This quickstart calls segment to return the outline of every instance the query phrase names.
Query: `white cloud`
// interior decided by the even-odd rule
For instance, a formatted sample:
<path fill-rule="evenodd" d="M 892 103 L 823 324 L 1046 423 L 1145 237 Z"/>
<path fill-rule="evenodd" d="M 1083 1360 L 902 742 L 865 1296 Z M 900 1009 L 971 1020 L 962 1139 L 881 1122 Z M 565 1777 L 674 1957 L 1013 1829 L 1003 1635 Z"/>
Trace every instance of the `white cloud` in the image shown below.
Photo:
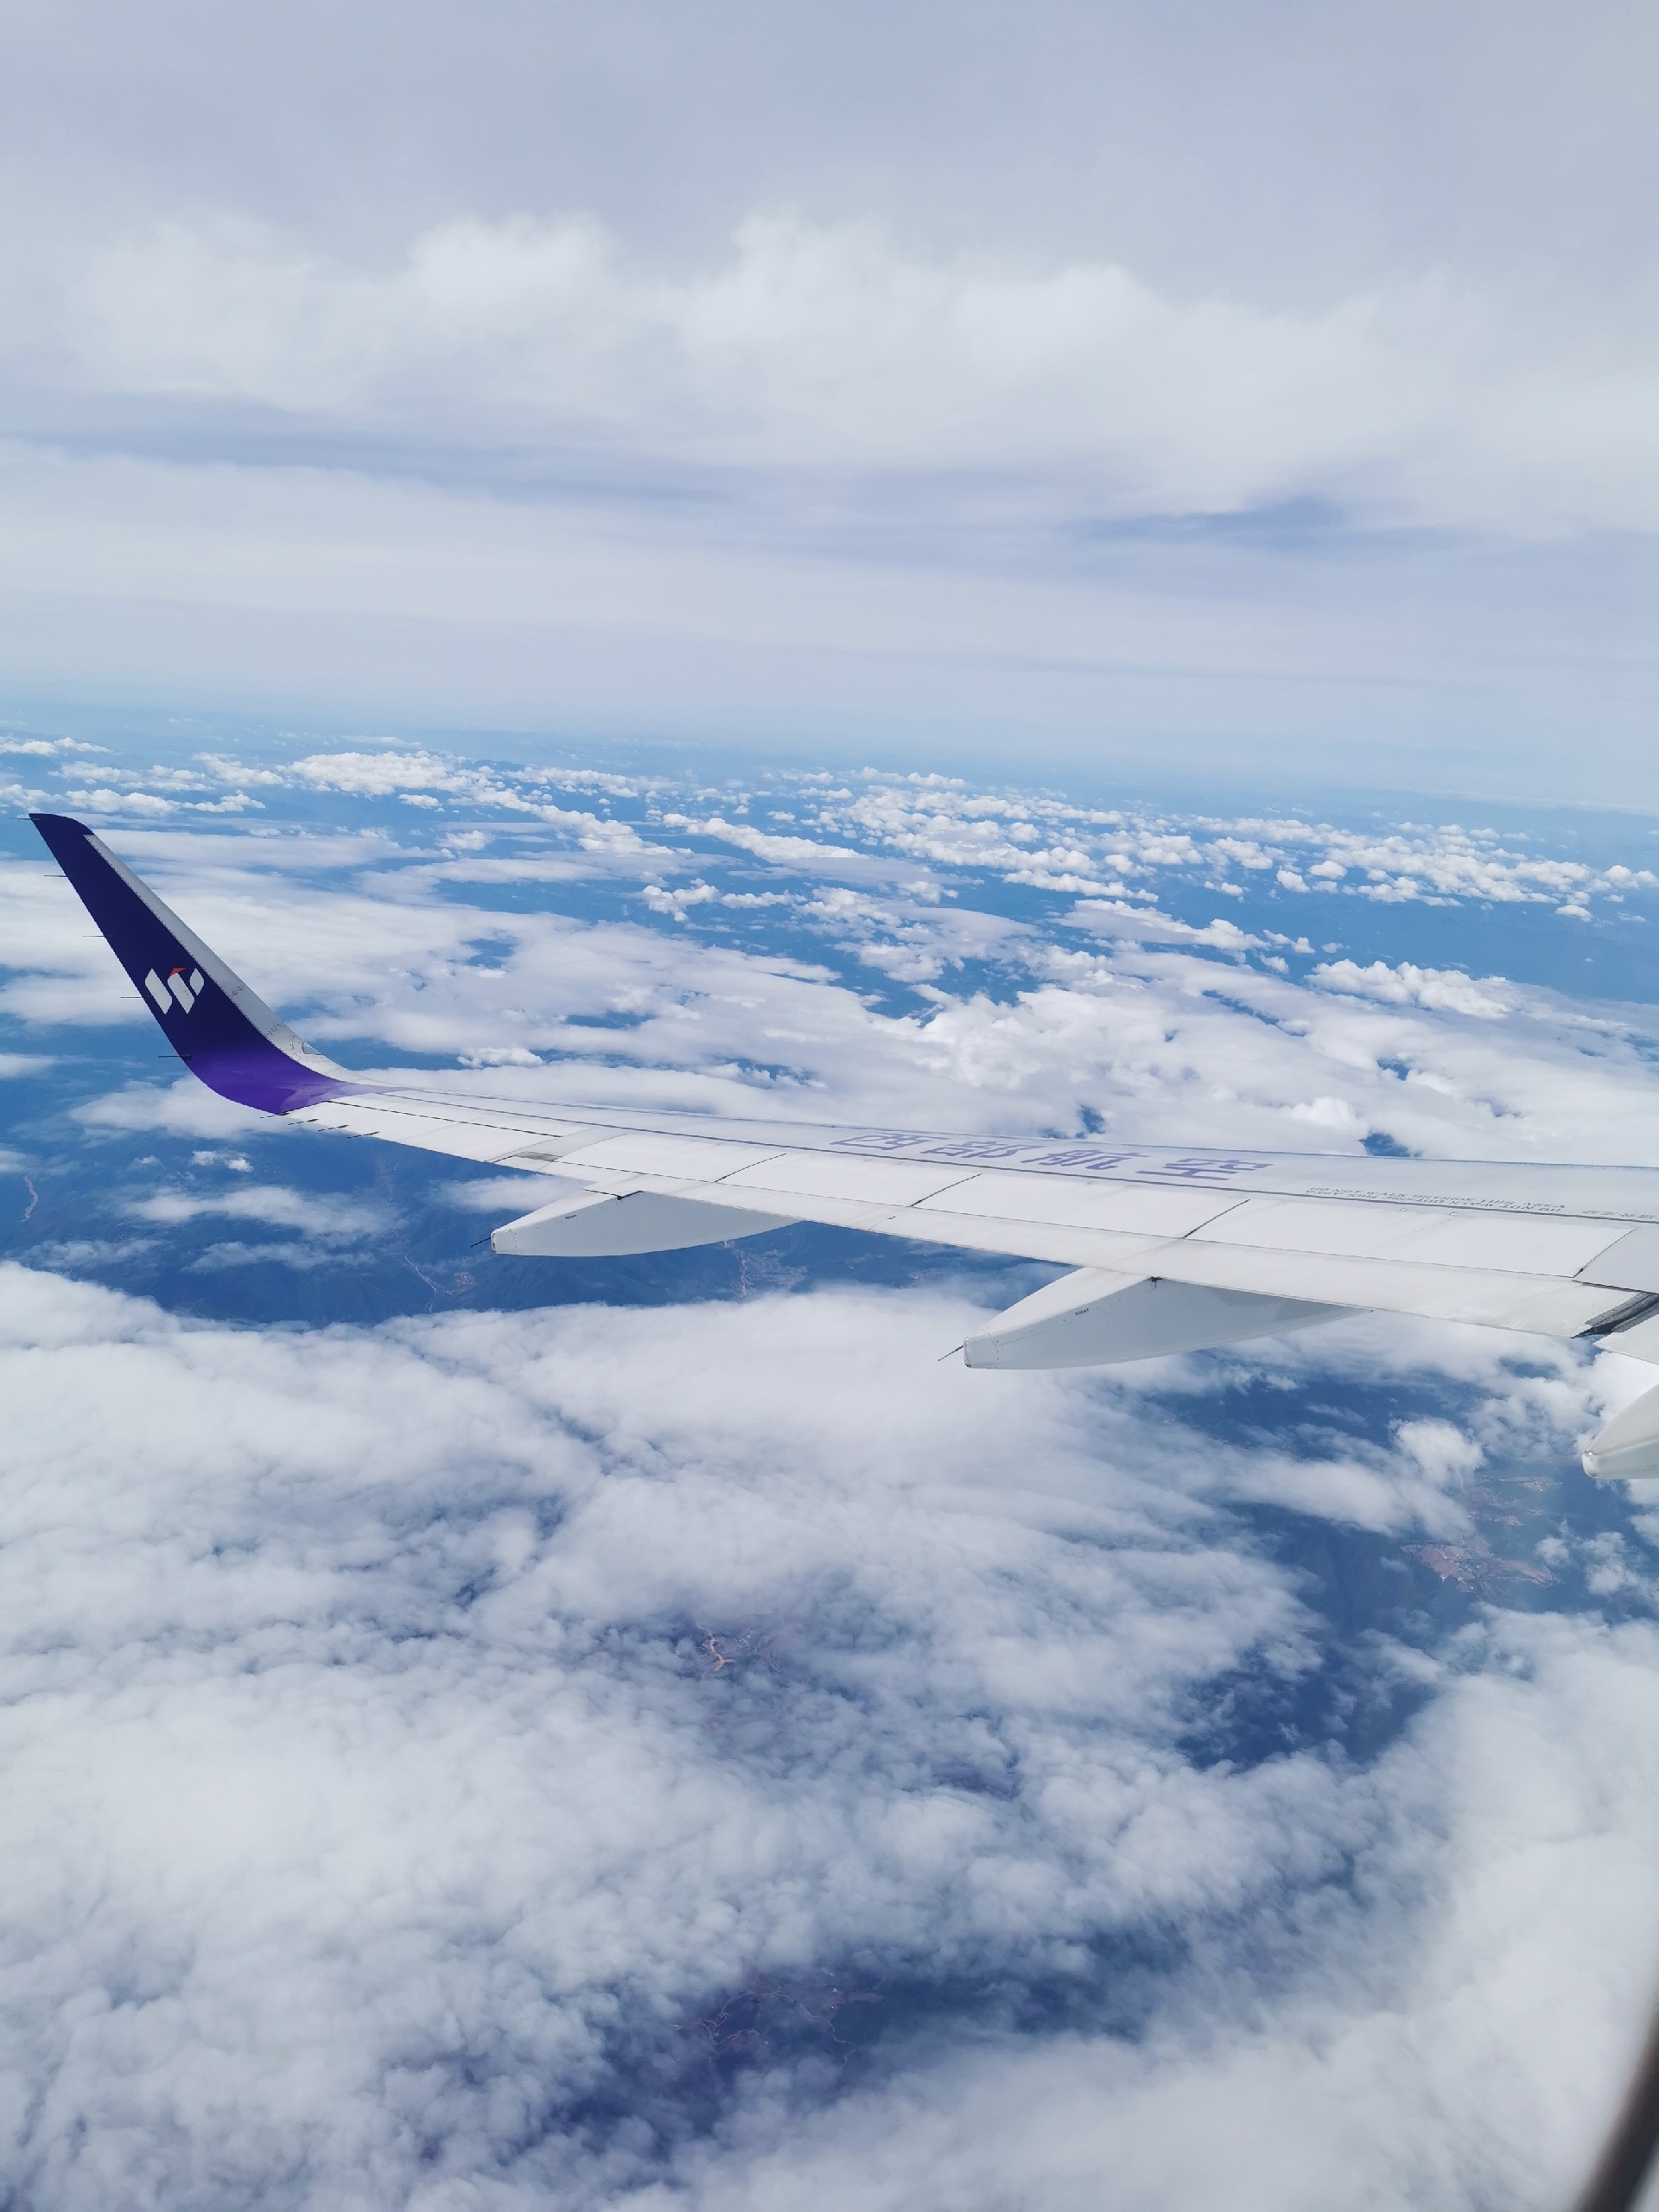
<path fill-rule="evenodd" d="M 164 817 L 178 811 L 177 802 L 156 794 L 137 791 L 118 791 L 100 787 L 93 790 L 69 790 L 63 794 L 67 804 L 102 815 L 125 815 L 149 817 Z"/>
<path fill-rule="evenodd" d="M 855 830 L 883 846 L 952 865 L 1007 869 L 1010 881 L 1058 880 L 1060 871 L 1110 869 L 1127 881 L 1208 864 L 1223 874 L 1235 864 L 1250 873 L 1274 870 L 1281 887 L 1294 892 L 1336 891 L 1392 904 L 1425 901 L 1557 905 L 1565 892 L 1580 899 L 1656 884 L 1652 871 L 1618 864 L 1600 872 L 1584 862 L 1507 845 L 1494 833 L 1450 824 L 1407 824 L 1373 832 L 1292 817 L 1173 821 L 1125 810 L 1088 808 L 1053 795 L 986 791 L 957 778 L 865 772 L 856 787 L 827 794 L 815 820 L 830 831 Z"/>
<path fill-rule="evenodd" d="M 1198 1432 L 1135 1418 L 1137 1392 L 1072 1376 L 977 1377 L 931 1355 L 962 1332 L 963 1308 L 935 1294 L 842 1293 L 664 1312 L 569 1308 L 315 1332 L 222 1332 L 15 1267 L 0 1272 L 0 1357 L 17 1465 L 4 1508 L 8 1897 L 20 1952 L 5 2065 L 29 2124 L 4 2157 L 13 2187 L 55 2202 L 90 2201 L 114 2168 L 176 2202 L 207 2165 L 220 2194 L 270 2195 L 301 2140 L 312 2195 L 386 2204 L 487 2190 L 503 2204 L 999 2203 L 1014 2189 L 1082 2205 L 1109 2164 L 1131 2202 L 1198 2201 L 1224 2171 L 1249 2204 L 1343 2206 L 1389 2192 L 1448 2206 L 1471 2172 L 1529 2205 L 1565 2192 L 1638 2024 L 1659 1905 L 1646 1840 L 1659 1712 L 1659 1650 L 1649 1626 L 1500 1618 L 1446 1671 L 1402 1653 L 1439 1698 L 1375 1769 L 1287 1750 L 1255 1764 L 1198 1764 L 1179 1746 L 1195 1694 L 1241 1662 L 1291 1681 L 1313 1660 L 1293 1573 L 1241 1545 L 1207 1495 L 1230 1480 Z M 626 2115 L 672 2107 L 700 2015 L 746 1988 L 796 1986 L 805 2019 L 830 1991 L 932 1980 L 1084 1992 L 1102 1946 L 1154 1941 L 1173 1920 L 1195 1940 L 1160 1976 L 1147 2031 L 1005 2035 L 991 2011 L 882 2054 L 862 2090 L 815 2110 L 830 2037 L 757 2070 L 717 2133 L 654 2139 Z M 1452 1533 L 1473 1457 L 1428 1421 L 1370 1471 Z M 1301 1510 L 1347 1512 L 1339 1482 Z"/>
<path fill-rule="evenodd" d="M 512 1067 L 531 1068 L 543 1065 L 539 1056 L 524 1046 L 516 1045 L 508 1046 L 482 1047 L 459 1055 L 461 1065 L 467 1068 Z"/>
<path fill-rule="evenodd" d="M 270 1134 L 277 1127 L 269 1116 L 239 1106 L 210 1090 L 194 1077 L 186 1074 L 167 1086 L 134 1084 L 98 1097 L 74 1109 L 74 1117 L 91 1128 L 130 1132 L 153 1129 L 172 1134 L 213 1139 L 245 1138 L 258 1134 Z"/>
<path fill-rule="evenodd" d="M 466 781 L 453 761 L 424 752 L 404 753 L 389 750 L 370 753 L 353 750 L 302 757 L 294 762 L 289 773 L 313 787 L 368 797 L 404 792 L 464 788 Z"/>
<path fill-rule="evenodd" d="M 689 2151 L 681 2176 L 696 2212 L 756 2212 L 766 2203 L 919 2208 L 925 2212 L 1027 2201 L 1075 2212 L 1098 2202 L 1106 2176 L 1115 2201 L 1134 2208 L 1221 2202 L 1289 2212 L 1391 2202 L 1449 2209 L 1484 2193 L 1538 2211 L 1573 2196 L 1644 2022 L 1646 1966 L 1659 1935 L 1659 1896 L 1637 1859 L 1637 1808 L 1655 1780 L 1644 1746 L 1637 1772 L 1611 1778 L 1654 1711 L 1656 1651 L 1651 1630 L 1509 1616 L 1467 1649 L 1485 1663 L 1473 1678 L 1446 1689 L 1377 1783 L 1398 1792 L 1396 1821 L 1382 1847 L 1362 1846 L 1357 1872 L 1372 1916 L 1368 1936 L 1338 1912 L 1325 1924 L 1309 1979 L 1252 2022 L 1236 2015 L 1226 1987 L 1201 1982 L 1179 2031 L 1140 2042 L 1071 2035 L 1037 2047 L 1003 2043 L 938 2067 L 916 2066 L 827 2113 L 791 2117 L 764 2087 L 723 2142 Z M 1592 1805 L 1604 1773 L 1614 1790 L 1605 1822 Z M 1406 1950 L 1396 1948 L 1402 1910 L 1414 1925 Z"/>
<path fill-rule="evenodd" d="M 1313 972 L 1313 981 L 1331 989 L 1401 1005 L 1417 1005 L 1487 1020 L 1501 1020 L 1514 1008 L 1515 996 L 1503 977 L 1492 976 L 1475 981 L 1459 970 L 1426 969 L 1405 961 L 1394 967 L 1378 959 L 1363 969 L 1350 959 L 1320 964 Z"/>
<path fill-rule="evenodd" d="M 451 2171 L 490 2160 L 530 2086 L 543 2109 L 577 2101 L 639 2036 L 757 1967 L 798 1972 L 852 1942 L 1021 1949 L 1070 1929 L 1076 1907 L 1030 1893 L 1022 1815 L 930 1769 L 1004 1774 L 1012 1751 L 976 1715 L 985 1699 L 1021 1713 L 1020 1758 L 1065 1778 L 1075 1732 L 1103 1710 L 1134 1740 L 1134 1710 L 1263 1636 L 1295 1635 L 1295 1605 L 1272 1572 L 1242 1562 L 1077 1548 L 1065 1597 L 1042 1590 L 1079 1512 L 1096 1529 L 1143 1517 L 1134 1497 L 1095 1501 L 1058 1393 L 1035 1417 L 1058 1448 L 1046 1503 L 1008 1485 L 1005 1447 L 1032 1445 L 1033 1405 L 969 1408 L 959 1370 L 893 1394 L 892 1433 L 871 1454 L 869 1332 L 892 1307 L 908 1373 L 959 1313 L 866 1297 L 663 1314 L 571 1313 L 292 1338 L 180 1328 L 149 1308 L 11 1271 L 3 1331 L 25 1357 L 8 1400 L 31 1484 L 10 1497 L 9 1632 L 33 1650 L 99 1586 L 99 1623 L 11 1705 L 13 1910 L 60 1961 L 30 1985 L 22 2081 L 49 2056 L 60 2088 L 95 2116 L 89 2159 L 119 2126 L 164 2164 L 208 2143 L 255 2187 L 290 2115 L 304 2112 L 318 2190 L 336 2196 L 368 2160 L 416 2177 L 421 2157 L 399 2114 L 413 2083 Z M 1306 1819 L 1329 1788 L 1313 1764 L 1193 1795 L 1178 1762 L 1136 1751 L 1088 1809 L 1058 1797 L 1049 1815 L 1108 1917 L 1141 1911 L 1141 1897 L 1248 1894 L 1245 1835 L 1282 1785 Z M 700 1654 L 702 1638 L 774 1622 L 784 1704 L 773 1749 L 744 1747 L 771 1675 L 728 1700 Z M 1166 1796 L 1173 1818 L 1217 1820 L 1217 1866 L 1161 1865 L 1137 1830 Z M 864 1377 L 845 1423 L 809 1414 L 798 1379 L 828 1359 Z M 83 2005 L 126 1956 L 153 1993 L 145 2006 Z M 739 1433 L 717 1376 L 734 1352 L 757 1370 Z M 982 1595 L 953 1623 L 940 1575 Z M 66 1763 L 58 1708 L 69 1694 L 81 1714 Z M 1138 1648 L 1126 1624 L 1148 1605 L 1163 1629 Z M 56 2158 L 55 2101 L 35 2142 Z M 908 1654 L 880 1655 L 899 1620 Z"/>
<path fill-rule="evenodd" d="M 1324 1095 L 1310 1102 L 1299 1103 L 1291 1109 L 1292 1119 L 1321 1128 L 1350 1132 L 1359 1126 L 1359 1118 L 1346 1100 L 1332 1095 Z"/>
<path fill-rule="evenodd" d="M 187 1276 L 218 1274 L 252 1266 L 278 1266 L 296 1273 L 322 1270 L 332 1272 L 344 1267 L 371 1267 L 376 1255 L 369 1250 L 346 1251 L 326 1235 L 321 1242 L 286 1241 L 252 1244 L 238 1240 L 216 1241 L 184 1264 L 182 1273 Z"/>
<path fill-rule="evenodd" d="M 221 1217 L 296 1229 L 308 1236 L 335 1241 L 385 1233 L 390 1224 L 384 1207 L 272 1185 L 254 1185 L 209 1192 L 164 1190 L 143 1199 L 127 1201 L 124 1210 L 135 1218 L 162 1224 L 181 1224 L 204 1217 Z"/>
<path fill-rule="evenodd" d="M 836 864 L 855 861 L 859 875 L 869 873 L 868 860 L 848 849 L 798 836 L 764 832 L 747 823 L 733 823 L 716 815 L 702 821 L 674 811 L 662 815 L 664 827 L 683 830 L 737 846 L 778 865 L 807 869 L 816 876 L 839 873 Z"/>
<path fill-rule="evenodd" d="M 356 265 L 256 222 L 226 215 L 176 217 L 92 242 L 60 262 L 56 284 L 11 276 L 13 347 L 56 356 L 83 391 L 254 402 L 301 415 L 367 419 L 415 410 L 430 422 L 529 418 L 702 460 L 861 467 L 1091 465 L 1108 504 L 1138 512 L 1216 512 L 1321 493 L 1369 499 L 1388 515 L 1531 529 L 1566 524 L 1650 528 L 1659 522 L 1658 406 L 1643 347 L 1574 339 L 1570 325 L 1523 345 L 1498 300 L 1431 279 L 1400 276 L 1317 308 L 1158 289 L 1108 259 L 1018 264 L 970 251 L 931 260 L 900 247 L 878 226 L 755 214 L 739 224 L 724 260 L 665 275 L 587 217 L 454 218 L 410 239 L 402 257 Z"/>
<path fill-rule="evenodd" d="M 447 1203 L 467 1211 L 521 1214 L 576 1193 L 587 1186 L 568 1179 L 524 1174 L 484 1176 L 456 1181 L 445 1186 L 442 1195 Z"/>

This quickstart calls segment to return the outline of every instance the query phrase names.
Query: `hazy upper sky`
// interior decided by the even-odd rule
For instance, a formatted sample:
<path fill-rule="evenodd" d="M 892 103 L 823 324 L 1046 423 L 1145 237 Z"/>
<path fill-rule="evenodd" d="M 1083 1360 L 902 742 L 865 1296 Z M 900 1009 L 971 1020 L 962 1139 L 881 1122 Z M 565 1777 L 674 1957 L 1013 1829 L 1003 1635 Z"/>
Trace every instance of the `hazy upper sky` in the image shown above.
<path fill-rule="evenodd" d="M 11 5 L 0 54 L 1 709 L 48 719 L 80 702 L 428 723 L 1065 759 L 1592 795 L 1647 804 L 1659 461 L 1652 10 L 1580 5 L 749 6 L 272 5 L 257 12 L 163 5 Z"/>

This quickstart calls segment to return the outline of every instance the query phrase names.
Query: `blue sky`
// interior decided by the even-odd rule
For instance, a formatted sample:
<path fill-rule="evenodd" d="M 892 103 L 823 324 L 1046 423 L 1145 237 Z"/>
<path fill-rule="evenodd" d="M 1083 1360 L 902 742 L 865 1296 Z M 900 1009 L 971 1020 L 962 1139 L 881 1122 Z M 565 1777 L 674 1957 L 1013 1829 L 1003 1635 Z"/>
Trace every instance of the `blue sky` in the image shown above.
<path fill-rule="evenodd" d="M 1495 7 L 952 7 L 670 10 L 658 7 L 273 8 L 251 25 L 202 6 L 20 8 L 9 17 L 4 86 L 0 683 L 13 715 L 228 709 L 353 723 L 899 751 L 992 766 L 1014 745 L 1057 763 L 1235 775 L 1648 804 L 1659 402 L 1654 384 L 1652 22 L 1635 8 Z"/>

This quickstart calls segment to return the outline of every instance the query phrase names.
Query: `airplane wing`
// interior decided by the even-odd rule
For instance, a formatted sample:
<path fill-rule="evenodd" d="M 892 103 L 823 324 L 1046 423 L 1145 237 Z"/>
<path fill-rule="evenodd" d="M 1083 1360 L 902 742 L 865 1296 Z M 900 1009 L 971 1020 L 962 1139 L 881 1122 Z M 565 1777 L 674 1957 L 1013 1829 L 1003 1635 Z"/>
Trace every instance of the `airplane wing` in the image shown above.
<path fill-rule="evenodd" d="M 724 1242 L 801 1220 L 1051 1262 L 1071 1271 L 1001 1314 L 962 1348 L 969 1367 L 1020 1368 L 1103 1364 L 1281 1333 L 1359 1310 L 1376 1310 L 1585 1340 L 1659 1364 L 1659 1169 L 1427 1161 L 1079 1141 L 1035 1141 L 690 1116 L 601 1105 L 543 1110 L 422 1084 L 368 1084 L 306 1045 L 86 826 L 65 816 L 34 815 L 36 826 L 181 1060 L 219 1094 L 289 1122 L 569 1180 L 582 1187 L 494 1230 L 497 1253 L 574 1259 Z M 1584 1453 L 1587 1471 L 1610 1479 L 1659 1475 L 1659 1388 L 1611 1422 Z"/>

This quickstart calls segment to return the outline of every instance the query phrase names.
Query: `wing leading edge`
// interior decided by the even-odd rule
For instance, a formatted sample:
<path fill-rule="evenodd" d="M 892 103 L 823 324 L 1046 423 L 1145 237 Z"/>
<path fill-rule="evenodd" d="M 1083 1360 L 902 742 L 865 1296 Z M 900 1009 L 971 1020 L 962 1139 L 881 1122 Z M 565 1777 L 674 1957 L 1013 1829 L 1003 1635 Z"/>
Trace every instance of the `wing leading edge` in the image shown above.
<path fill-rule="evenodd" d="M 494 1231 L 500 1254 L 587 1258 L 728 1241 L 802 1219 L 1055 1263 L 1074 1271 L 1001 1315 L 963 1347 L 968 1365 L 1005 1368 L 1109 1363 L 1281 1333 L 1358 1310 L 1380 1310 L 1594 1341 L 1659 1364 L 1659 1170 L 1412 1161 L 1057 1141 L 1027 1141 L 658 1114 L 601 1105 L 548 1110 L 359 1079 L 307 1045 L 85 825 L 67 817 L 35 815 L 41 834 L 180 1058 L 220 1096 L 286 1120 L 573 1181 L 582 1188 Z M 1612 1421 L 1585 1453 L 1590 1472 L 1620 1478 L 1659 1472 L 1659 1389 Z"/>

